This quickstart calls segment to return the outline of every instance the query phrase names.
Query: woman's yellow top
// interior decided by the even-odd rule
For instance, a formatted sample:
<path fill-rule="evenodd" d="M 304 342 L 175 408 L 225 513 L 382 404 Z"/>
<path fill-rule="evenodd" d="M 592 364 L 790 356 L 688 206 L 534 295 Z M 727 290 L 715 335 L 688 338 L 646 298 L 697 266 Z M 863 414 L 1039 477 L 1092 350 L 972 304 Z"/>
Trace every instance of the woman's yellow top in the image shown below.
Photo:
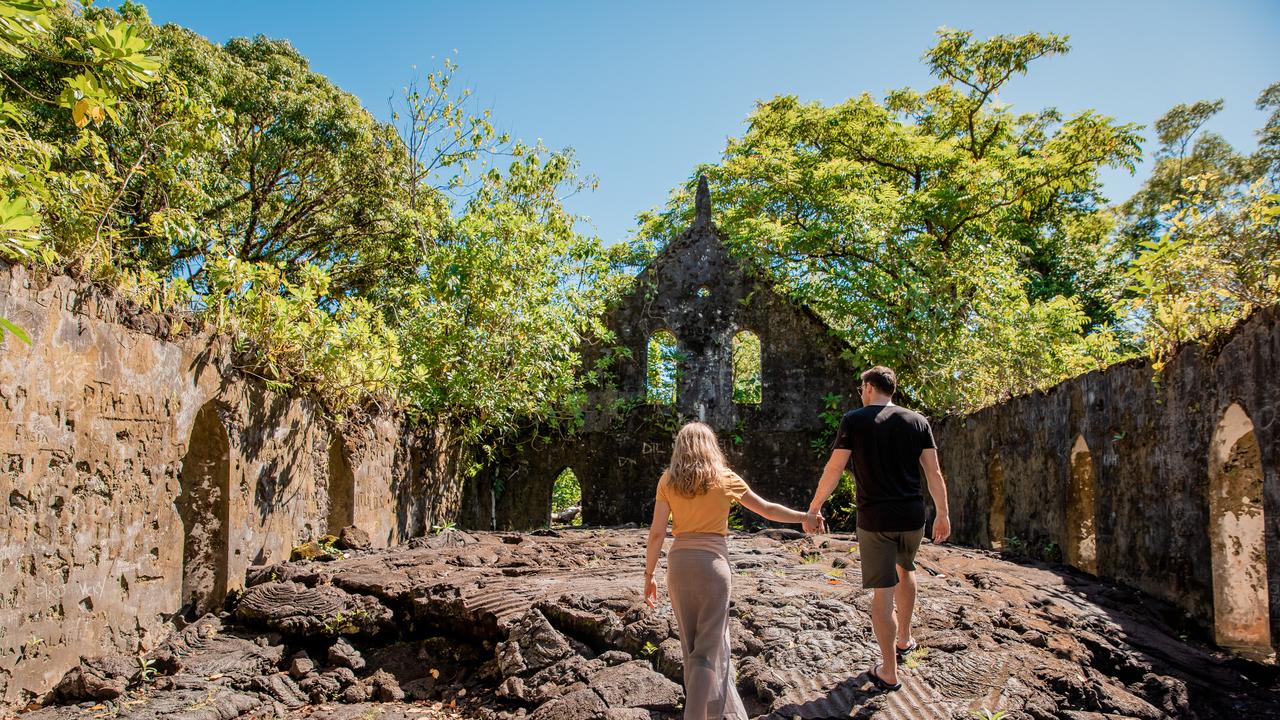
<path fill-rule="evenodd" d="M 728 535 L 728 516 L 731 504 L 750 490 L 745 481 L 732 471 L 726 471 L 719 482 L 709 487 L 706 493 L 690 498 L 682 495 L 669 487 L 668 476 L 665 471 L 658 482 L 656 498 L 665 501 L 670 505 L 673 524 L 673 535 L 677 536 L 687 533 L 713 533 L 723 535 Z"/>

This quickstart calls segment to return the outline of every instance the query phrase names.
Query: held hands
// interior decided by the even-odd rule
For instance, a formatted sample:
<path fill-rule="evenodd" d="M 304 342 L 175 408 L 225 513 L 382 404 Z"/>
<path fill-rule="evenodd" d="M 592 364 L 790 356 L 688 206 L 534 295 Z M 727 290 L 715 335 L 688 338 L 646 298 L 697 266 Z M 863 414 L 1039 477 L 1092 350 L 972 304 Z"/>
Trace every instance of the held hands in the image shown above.
<path fill-rule="evenodd" d="M 645 582 L 644 598 L 646 603 L 649 608 L 653 608 L 656 606 L 658 591 L 656 580 L 652 575 L 646 575 Z"/>
<path fill-rule="evenodd" d="M 804 532 L 808 534 L 824 534 L 826 531 L 825 520 L 819 511 L 810 511 L 806 515 L 802 525 Z"/>

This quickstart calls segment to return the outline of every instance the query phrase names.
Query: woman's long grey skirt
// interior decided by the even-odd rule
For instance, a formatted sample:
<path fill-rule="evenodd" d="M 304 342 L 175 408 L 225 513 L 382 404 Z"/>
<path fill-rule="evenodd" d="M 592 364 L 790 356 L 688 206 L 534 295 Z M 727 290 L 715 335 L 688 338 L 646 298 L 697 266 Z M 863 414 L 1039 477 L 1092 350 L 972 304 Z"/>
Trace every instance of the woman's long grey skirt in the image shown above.
<path fill-rule="evenodd" d="M 747 720 L 746 711 L 736 689 L 729 642 L 729 606 L 732 572 L 729 564 L 726 538 L 720 534 L 686 533 L 675 538 L 668 554 L 667 585 L 679 631 L 683 654 L 685 701 L 684 720 L 720 720 L 724 718 Z"/>

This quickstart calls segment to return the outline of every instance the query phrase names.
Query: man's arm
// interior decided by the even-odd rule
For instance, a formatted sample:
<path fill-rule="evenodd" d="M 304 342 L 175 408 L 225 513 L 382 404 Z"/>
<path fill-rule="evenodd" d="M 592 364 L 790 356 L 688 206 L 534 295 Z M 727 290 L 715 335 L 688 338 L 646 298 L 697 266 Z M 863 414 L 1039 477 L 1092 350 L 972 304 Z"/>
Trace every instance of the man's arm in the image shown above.
<path fill-rule="evenodd" d="M 851 453 L 851 449 L 833 449 L 831 455 L 824 468 L 822 476 L 809 507 L 809 513 L 820 513 L 823 505 L 838 485 L 841 475 L 848 463 Z"/>
<path fill-rule="evenodd" d="M 951 528 L 946 483 L 941 471 L 936 448 L 927 448 L 921 452 L 920 463 L 926 475 L 929 492 L 935 505 L 936 515 L 933 525 L 933 541 L 940 544 L 950 536 Z"/>

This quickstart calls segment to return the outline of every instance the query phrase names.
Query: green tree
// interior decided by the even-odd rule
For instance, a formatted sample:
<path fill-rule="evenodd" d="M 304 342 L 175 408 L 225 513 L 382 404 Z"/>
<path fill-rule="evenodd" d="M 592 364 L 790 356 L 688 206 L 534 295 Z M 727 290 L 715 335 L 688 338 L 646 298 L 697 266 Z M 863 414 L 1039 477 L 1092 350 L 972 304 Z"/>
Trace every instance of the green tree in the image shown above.
<path fill-rule="evenodd" d="M 1254 157 L 1255 169 L 1259 174 L 1266 174 L 1273 184 L 1280 184 L 1280 82 L 1275 82 L 1265 89 L 1256 100 L 1256 106 L 1259 110 L 1270 111 L 1266 124 L 1258 132 L 1258 149 Z"/>
<path fill-rule="evenodd" d="M 393 288 L 390 309 L 405 361 L 402 388 L 415 413 L 457 427 L 469 441 L 538 424 L 574 423 L 578 409 L 574 401 L 587 375 L 578 371 L 580 344 L 605 333 L 599 315 L 610 274 L 598 239 L 576 232 L 577 218 L 563 207 L 562 195 L 584 188 L 571 153 L 519 146 L 511 150 L 516 157 L 505 170 L 490 169 L 461 208 L 440 223 L 434 236 L 423 239 L 413 265 L 418 269 L 413 280 Z"/>
<path fill-rule="evenodd" d="M 1121 231 L 1129 252 L 1134 252 L 1138 243 L 1158 238 L 1168 230 L 1172 218 L 1184 210 L 1189 196 L 1183 192 L 1183 182 L 1190 177 L 1214 177 L 1212 186 L 1207 185 L 1197 197 L 1202 202 L 1213 203 L 1250 173 L 1248 158 L 1237 153 L 1221 135 L 1204 130 L 1204 125 L 1224 107 L 1223 100 L 1218 100 L 1175 105 L 1155 122 L 1155 128 L 1159 145 L 1155 152 L 1151 174 L 1137 193 L 1119 208 L 1126 221 Z"/>
<path fill-rule="evenodd" d="M 65 261 L 89 271 L 145 268 L 166 276 L 184 277 L 201 289 L 204 266 L 212 246 L 249 262 L 285 263 L 290 269 L 314 262 L 330 271 L 334 296 L 370 290 L 385 274 L 403 266 L 410 238 L 399 181 L 408 161 L 392 126 L 377 121 L 355 98 L 310 69 L 308 61 L 283 40 L 236 38 L 220 47 L 177 25 L 153 26 L 141 5 L 125 2 L 118 11 L 91 8 L 81 13 L 60 12 L 34 53 L 9 67 L 6 74 L 37 92 L 57 87 L 62 64 L 83 62 L 81 48 L 96 47 L 101 27 L 129 29 L 128 42 L 148 46 L 156 71 L 150 86 L 132 91 L 128 101 L 103 106 L 117 122 L 78 130 L 37 108 L 28 126 L 34 139 L 47 144 L 49 181 L 47 234 Z"/>
<path fill-rule="evenodd" d="M 81 34 L 65 35 L 56 31 L 69 20 L 82 18 L 59 0 L 0 0 L 0 258 L 12 262 L 52 263 L 56 252 L 46 243 L 44 227 L 58 210 L 59 184 L 78 180 L 109 197 L 127 184 L 109 158 L 103 156 L 101 138 L 93 129 L 120 120 L 125 96 L 148 87 L 156 79 L 159 62 L 133 24 L 122 21 L 83 23 Z M 33 128 L 44 117 L 77 136 L 69 148 L 46 143 Z M 77 177 L 54 171 L 55 159 L 65 155 L 92 155 L 99 167 L 80 170 Z M 47 67 L 45 82 L 34 82 L 21 71 L 35 62 Z M 28 343 L 27 333 L 0 317 L 0 327 Z M 98 204 L 90 203 L 79 214 L 97 213 Z"/>
<path fill-rule="evenodd" d="M 174 32 L 165 47 L 172 59 L 173 71 L 223 113 L 223 144 L 204 178 L 203 201 L 191 210 L 194 222 L 210 231 L 194 238 L 220 238 L 237 259 L 294 265 L 313 262 L 327 268 L 333 276 L 333 292 L 368 291 L 390 269 L 402 265 L 408 258 L 408 229 L 404 226 L 399 179 L 407 160 L 391 126 L 376 121 L 357 99 L 309 68 L 309 62 L 284 40 L 236 38 L 211 52 L 186 31 Z M 192 275 L 199 275 L 199 262 L 208 249 L 206 240 L 143 250 L 154 267 L 160 249 Z"/>
<path fill-rule="evenodd" d="M 665 405 L 672 405 L 676 402 L 680 374 L 680 364 L 681 356 L 675 336 L 665 330 L 660 330 L 651 336 L 646 347 L 646 375 L 647 401 L 654 404 Z"/>
<path fill-rule="evenodd" d="M 759 260 L 779 285 L 816 309 L 855 347 L 859 364 L 885 363 L 898 369 L 908 395 L 932 410 L 966 409 L 1045 385 L 1112 360 L 1115 339 L 1106 330 L 1116 292 L 1114 274 L 1108 274 L 1110 222 L 1103 214 L 1097 171 L 1104 166 L 1133 167 L 1140 154 L 1137 130 L 1088 110 L 1065 119 L 1053 108 L 1018 115 L 996 99 L 1001 88 L 1038 58 L 1068 51 L 1064 36 L 1032 34 L 975 40 L 970 33 L 944 29 L 924 59 L 941 84 L 923 92 L 902 88 L 879 101 L 866 94 L 829 107 L 784 95 L 757 105 L 743 137 L 730 140 L 721 163 L 698 169 L 712 181 L 719 222 L 737 253 Z M 637 255 L 671 238 L 691 215 L 692 182 L 675 193 L 665 211 L 642 215 Z M 1021 364 L 1030 353 L 1038 357 L 1035 366 Z"/>
<path fill-rule="evenodd" d="M 1260 307 L 1280 302 L 1280 194 L 1269 180 L 1261 177 L 1248 186 L 1228 185 L 1224 190 L 1217 177 L 1207 175 L 1185 178 L 1183 194 L 1175 203 L 1181 207 L 1169 220 L 1169 230 L 1157 240 L 1143 242 L 1127 273 L 1132 295 L 1122 305 L 1136 318 L 1140 337 L 1158 372 L 1183 343 L 1211 339 Z"/>
<path fill-rule="evenodd" d="M 157 234 L 195 234 L 194 223 L 182 221 L 184 212 L 205 197 L 200 172 L 216 153 L 219 120 L 207 103 L 189 94 L 187 84 L 170 71 L 167 55 L 156 47 L 165 40 L 140 6 L 125 2 L 118 11 L 89 7 L 78 13 L 60 12 L 50 17 L 51 31 L 37 38 L 28 56 L 7 62 L 0 58 L 6 76 L 33 92 L 21 106 L 26 142 L 11 145 L 4 161 L 29 169 L 27 177 L 37 178 L 28 189 L 43 209 L 40 231 L 65 269 L 105 280 L 122 270 L 156 266 L 166 275 L 168 258 L 163 241 L 155 254 L 161 261 L 149 264 L 139 257 L 138 246 Z M 34 101 L 35 96 L 49 94 L 62 83 L 64 68 L 86 62 L 84 48 L 97 48 L 104 27 L 118 34 L 126 27 L 127 47 L 144 47 L 156 71 L 145 86 L 132 87 L 97 114 L 91 109 L 79 115 L 72 108 L 70 123 L 57 106 Z M 98 84 L 114 87 L 121 83 L 104 81 Z"/>
<path fill-rule="evenodd" d="M 1159 371 L 1182 343 L 1210 340 L 1256 309 L 1280 300 L 1280 210 L 1277 206 L 1280 177 L 1280 82 L 1263 90 L 1256 102 L 1257 109 L 1271 112 L 1263 128 L 1258 131 L 1258 149 L 1252 156 L 1239 153 L 1219 135 L 1204 130 L 1205 124 L 1223 108 L 1222 100 L 1175 106 L 1156 123 L 1160 145 L 1150 179 L 1122 208 L 1127 220 L 1123 235 L 1131 257 L 1124 274 L 1130 282 L 1127 294 L 1117 306 Z"/>

